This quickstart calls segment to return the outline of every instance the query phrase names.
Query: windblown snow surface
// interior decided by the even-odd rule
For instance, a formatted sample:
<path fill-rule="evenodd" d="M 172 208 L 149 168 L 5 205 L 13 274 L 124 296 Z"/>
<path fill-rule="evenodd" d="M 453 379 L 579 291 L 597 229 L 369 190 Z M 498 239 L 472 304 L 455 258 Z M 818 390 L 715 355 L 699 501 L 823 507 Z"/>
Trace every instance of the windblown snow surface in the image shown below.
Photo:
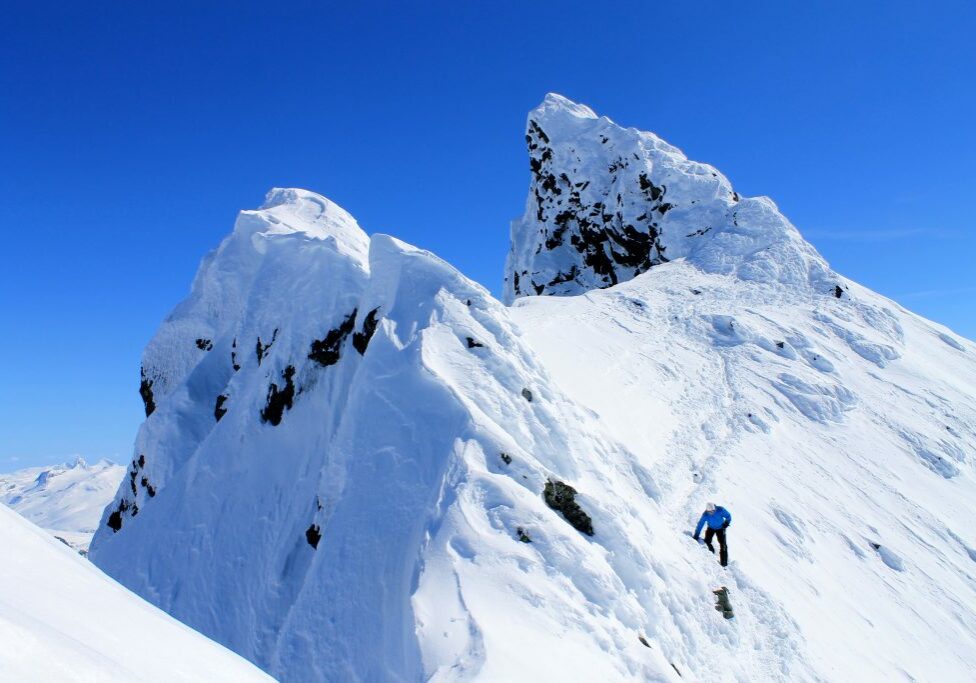
<path fill-rule="evenodd" d="M 741 198 L 717 170 L 691 161 L 650 133 L 625 128 L 552 94 L 528 118 L 532 181 L 525 215 L 514 223 L 504 306 L 439 258 L 384 235 L 366 236 L 351 216 L 321 196 L 303 190 L 273 190 L 261 210 L 241 212 L 233 233 L 202 264 L 189 296 L 164 323 L 144 354 L 141 391 L 147 412 L 125 480 L 96 534 L 90 555 L 99 566 L 144 597 L 285 681 L 969 680 L 976 665 L 976 518 L 974 477 L 976 345 L 835 274 L 767 198 Z M 708 499 L 733 512 L 728 570 L 687 535 Z M 728 585 L 736 618 L 723 620 L 710 590 Z"/>
<path fill-rule="evenodd" d="M 90 465 L 80 457 L 73 462 L 47 467 L 26 468 L 9 474 L 0 474 L 0 501 L 80 552 L 85 554 L 105 508 L 113 498 L 125 471 L 123 466 L 103 460 Z"/>
<path fill-rule="evenodd" d="M 0 680 L 20 683 L 66 681 L 189 683 L 199 681 L 236 683 L 271 680 L 268 676 L 240 657 L 200 635 L 119 585 L 78 554 L 5 506 L 0 504 L 0 626 Z"/>

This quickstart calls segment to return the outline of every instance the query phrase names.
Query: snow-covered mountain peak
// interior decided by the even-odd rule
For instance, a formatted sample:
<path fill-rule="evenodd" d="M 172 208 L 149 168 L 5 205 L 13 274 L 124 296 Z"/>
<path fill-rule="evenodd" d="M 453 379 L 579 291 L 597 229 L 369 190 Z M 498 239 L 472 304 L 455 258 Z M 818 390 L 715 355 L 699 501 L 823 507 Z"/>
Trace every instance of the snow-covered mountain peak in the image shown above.
<path fill-rule="evenodd" d="M 367 258 L 369 238 L 352 216 L 341 207 L 325 197 L 311 191 L 295 188 L 273 188 L 267 193 L 264 204 L 258 210 L 247 210 L 240 212 L 234 233 L 250 236 L 257 234 L 262 237 L 297 234 L 321 240 L 333 240 L 339 251 L 364 263 Z M 255 247 L 260 249 L 260 242 L 255 241 Z"/>
<path fill-rule="evenodd" d="M 589 107 L 575 102 L 559 94 L 550 92 L 545 97 L 542 103 L 530 113 L 529 118 L 539 123 L 546 123 L 552 125 L 559 125 L 558 122 L 571 123 L 572 119 L 589 120 L 595 120 L 599 118 L 595 112 Z"/>
<path fill-rule="evenodd" d="M 661 263 L 685 257 L 706 272 L 735 275 L 745 280 L 774 281 L 797 286 L 815 286 L 828 293 L 838 284 L 821 257 L 808 245 L 770 199 L 741 197 L 728 180 L 712 166 L 688 160 L 682 152 L 651 133 L 622 127 L 605 117 L 598 117 L 588 108 L 551 93 L 528 117 L 526 135 L 532 178 L 524 215 L 511 225 L 512 243 L 506 270 L 505 301 L 528 295 L 572 295 L 626 281 Z"/>
<path fill-rule="evenodd" d="M 291 334 L 280 322 L 300 315 L 307 323 L 318 322 L 318 314 L 331 309 L 336 299 L 351 296 L 363 286 L 368 270 L 369 238 L 348 212 L 319 194 L 299 189 L 272 189 L 261 209 L 240 211 L 232 233 L 202 261 L 193 283 L 191 294 L 167 318 L 144 352 L 140 390 L 148 417 L 160 400 L 198 367 L 222 367 L 221 372 L 232 373 L 252 363 L 259 365 L 272 345 L 282 346 L 292 342 L 282 338 Z"/>

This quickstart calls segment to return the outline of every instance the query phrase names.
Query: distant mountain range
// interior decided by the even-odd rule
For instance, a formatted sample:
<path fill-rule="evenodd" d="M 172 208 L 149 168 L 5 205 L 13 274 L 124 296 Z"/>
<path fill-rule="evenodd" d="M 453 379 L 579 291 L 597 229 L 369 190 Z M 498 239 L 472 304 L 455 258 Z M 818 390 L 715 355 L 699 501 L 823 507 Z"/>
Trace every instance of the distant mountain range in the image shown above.
<path fill-rule="evenodd" d="M 89 465 L 82 457 L 73 462 L 46 467 L 33 467 L 6 474 L 0 474 L 0 501 L 83 554 L 87 553 L 89 543 L 105 507 L 112 500 L 126 469 L 105 459 Z"/>

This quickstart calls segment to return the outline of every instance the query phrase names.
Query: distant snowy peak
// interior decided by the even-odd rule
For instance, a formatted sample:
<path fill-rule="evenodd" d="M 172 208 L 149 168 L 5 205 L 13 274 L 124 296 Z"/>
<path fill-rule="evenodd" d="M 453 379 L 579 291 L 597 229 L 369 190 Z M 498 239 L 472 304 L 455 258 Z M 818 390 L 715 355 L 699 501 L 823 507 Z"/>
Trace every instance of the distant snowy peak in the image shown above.
<path fill-rule="evenodd" d="M 46 467 L 28 468 L 0 476 L 0 501 L 36 524 L 81 552 L 85 552 L 103 511 L 113 496 L 123 476 L 124 468 L 105 459 L 90 465 L 80 457 L 73 462 Z"/>
<path fill-rule="evenodd" d="M 839 283 L 826 264 L 767 197 L 749 198 L 740 196 L 725 177 L 711 166 L 688 160 L 682 152 L 651 133 L 623 127 L 559 95 L 551 94 L 527 117 L 526 136 L 532 179 L 524 215 L 512 224 L 504 294 L 507 303 L 526 295 L 571 295 L 628 281 L 658 264 L 684 257 L 706 272 L 736 275 L 742 279 L 816 286 L 830 293 Z"/>

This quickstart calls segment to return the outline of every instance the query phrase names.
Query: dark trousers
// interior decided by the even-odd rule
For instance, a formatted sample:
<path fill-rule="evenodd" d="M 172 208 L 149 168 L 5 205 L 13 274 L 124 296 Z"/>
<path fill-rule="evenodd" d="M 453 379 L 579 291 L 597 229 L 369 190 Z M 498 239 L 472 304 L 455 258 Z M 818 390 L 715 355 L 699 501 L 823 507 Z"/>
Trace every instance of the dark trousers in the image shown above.
<path fill-rule="evenodd" d="M 713 529 L 709 527 L 705 530 L 704 541 L 706 545 L 713 554 L 715 551 L 712 542 L 713 536 L 717 537 L 720 548 L 720 563 L 723 567 L 727 566 L 728 560 L 728 553 L 726 535 L 725 529 Z"/>

